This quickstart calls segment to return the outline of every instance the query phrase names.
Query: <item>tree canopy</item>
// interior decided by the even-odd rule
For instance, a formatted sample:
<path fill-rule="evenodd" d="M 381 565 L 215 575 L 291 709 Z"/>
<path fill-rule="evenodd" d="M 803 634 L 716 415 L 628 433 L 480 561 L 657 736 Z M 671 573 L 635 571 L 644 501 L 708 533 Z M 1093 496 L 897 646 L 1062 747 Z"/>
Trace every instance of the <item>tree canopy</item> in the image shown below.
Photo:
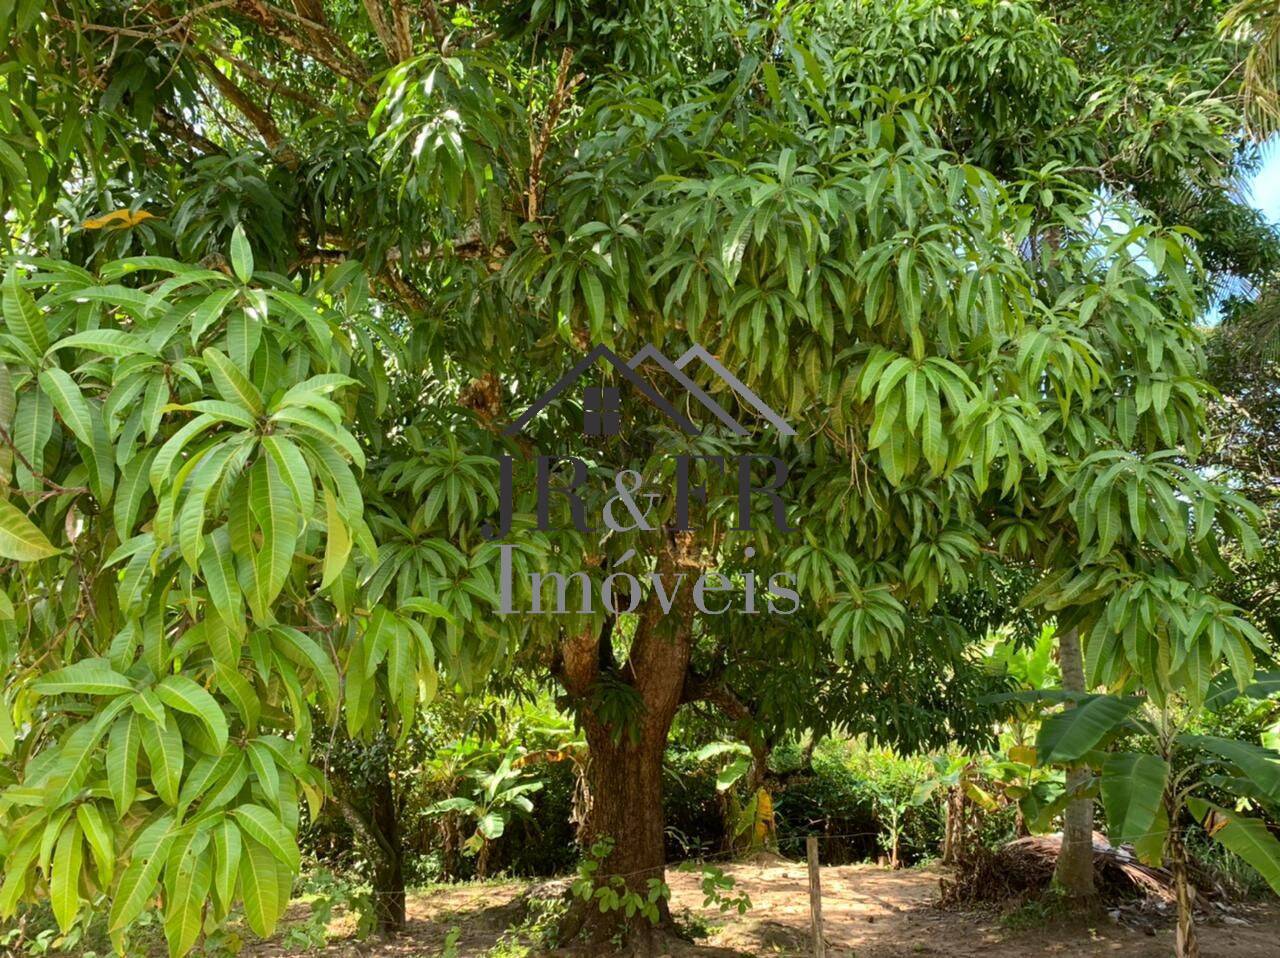
<path fill-rule="evenodd" d="M 242 901 L 250 928 L 268 934 L 289 897 L 300 803 L 324 801 L 311 702 L 355 736 L 402 727 L 440 683 L 468 690 L 515 669 L 559 683 L 593 750 L 594 833 L 617 840 L 607 867 L 640 880 L 661 875 L 660 757 L 675 710 L 749 676 L 761 722 L 817 701 L 853 709 L 851 666 L 918 682 L 892 660 L 902 649 L 959 677 L 974 626 L 950 603 L 1013 569 L 1039 583 L 1012 600 L 1082 631 L 1089 684 L 1201 699 L 1224 661 L 1244 688 L 1263 636 L 1216 588 L 1226 551 L 1256 547 L 1256 508 L 1199 469 L 1209 392 L 1196 318 L 1225 276 L 1261 277 L 1275 265 L 1275 239 L 1231 188 L 1251 154 L 1238 134 L 1246 38 L 1220 32 L 1217 2 L 754 3 L 560 0 L 511 3 L 236 1 L 200 4 L 14 3 L 1 14 L 9 57 L 0 75 L 0 171 L 6 250 L 0 364 L 0 649 L 6 668 L 0 739 L 18 770 L 0 795 L 1 915 L 28 897 L 49 895 L 61 924 L 106 907 L 119 937 L 160 888 L 174 956 Z M 631 396 L 623 435 L 582 437 L 573 396 L 554 404 L 516 438 L 503 429 L 594 345 L 629 357 L 651 342 L 673 357 L 701 345 L 795 427 L 787 437 L 738 406 L 754 429 L 741 436 L 708 419 L 688 436 Z M 502 456 L 512 461 L 516 517 L 506 542 L 516 574 L 587 571 L 597 590 L 616 571 L 791 583 L 796 615 L 705 615 L 684 590 L 669 611 L 650 585 L 630 615 L 499 615 L 501 543 L 486 536 L 499 511 Z M 592 526 L 628 469 L 656 494 L 653 528 L 576 529 L 558 495 L 548 523 L 538 522 L 537 453 L 580 456 Z M 692 467 L 707 496 L 683 525 L 670 495 L 679 456 L 731 458 L 772 455 L 787 467 L 783 521 L 738 524 L 736 488 L 704 457 Z M 734 395 L 703 371 L 693 379 L 726 405 Z"/>

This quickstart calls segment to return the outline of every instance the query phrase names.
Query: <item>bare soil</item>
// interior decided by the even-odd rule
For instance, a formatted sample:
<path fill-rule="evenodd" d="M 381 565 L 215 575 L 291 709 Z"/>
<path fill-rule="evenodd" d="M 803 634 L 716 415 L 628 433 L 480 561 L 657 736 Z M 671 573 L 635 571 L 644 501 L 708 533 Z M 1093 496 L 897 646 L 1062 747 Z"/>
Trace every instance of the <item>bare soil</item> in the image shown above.
<path fill-rule="evenodd" d="M 1104 913 L 1090 920 L 1042 922 L 1024 911 L 1012 916 L 997 909 L 965 910 L 938 908 L 940 868 L 893 870 L 871 865 L 824 867 L 821 873 L 825 935 L 828 958 L 896 958 L 908 956 L 947 956 L 953 958 L 1025 958 L 1029 956 L 1168 958 L 1173 954 L 1172 927 L 1158 919 L 1138 928 L 1115 923 Z M 810 955 L 807 874 L 804 864 L 777 859 L 756 864 L 728 865 L 724 871 L 737 879 L 733 894 L 746 891 L 753 905 L 745 915 L 721 914 L 714 906 L 704 909 L 698 874 L 669 870 L 673 913 L 708 932 L 697 947 L 677 947 L 670 958 L 708 958 L 733 954 L 777 958 Z M 434 958 L 442 954 L 447 933 L 459 928 L 457 958 L 483 958 L 524 916 L 524 882 L 438 887 L 410 895 L 408 933 L 394 941 L 368 940 L 362 943 L 342 936 L 350 932 L 349 918 L 339 917 L 330 929 L 337 937 L 323 952 L 324 958 Z M 1203 958 L 1275 958 L 1280 955 L 1280 904 L 1235 906 L 1231 915 L 1206 921 L 1198 927 Z M 242 954 L 259 958 L 296 955 L 277 940 L 248 945 Z M 294 903 L 288 920 L 305 919 L 307 905 Z"/>

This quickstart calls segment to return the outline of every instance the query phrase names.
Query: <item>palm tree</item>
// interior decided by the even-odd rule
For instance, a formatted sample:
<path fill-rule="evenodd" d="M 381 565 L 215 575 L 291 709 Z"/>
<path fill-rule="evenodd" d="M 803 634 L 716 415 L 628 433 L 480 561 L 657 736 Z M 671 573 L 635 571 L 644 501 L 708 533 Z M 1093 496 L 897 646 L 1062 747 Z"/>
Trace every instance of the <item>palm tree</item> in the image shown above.
<path fill-rule="evenodd" d="M 1242 84 L 1246 122 L 1250 133 L 1261 141 L 1280 129 L 1280 3 L 1275 0 L 1240 0 L 1223 19 L 1223 29 L 1234 33 L 1244 42 L 1253 44 L 1245 62 Z"/>

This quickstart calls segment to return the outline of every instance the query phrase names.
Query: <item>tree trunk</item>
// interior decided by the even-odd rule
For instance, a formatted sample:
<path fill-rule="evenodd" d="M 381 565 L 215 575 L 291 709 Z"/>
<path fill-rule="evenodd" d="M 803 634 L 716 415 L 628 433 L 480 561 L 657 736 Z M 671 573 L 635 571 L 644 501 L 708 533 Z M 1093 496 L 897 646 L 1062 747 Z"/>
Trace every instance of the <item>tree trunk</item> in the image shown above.
<path fill-rule="evenodd" d="M 1054 883 L 1068 899 L 1077 900 L 1091 899 L 1095 895 L 1093 853 L 1093 802 L 1091 798 L 1076 798 L 1068 801 L 1064 814 L 1063 838 L 1054 876 Z M 1085 690 L 1085 678 L 1078 632 L 1073 628 L 1059 634 L 1059 657 L 1064 690 L 1083 694 Z M 1074 766 L 1067 771 L 1066 787 L 1069 794 L 1087 785 L 1091 775 L 1086 766 Z"/>
<path fill-rule="evenodd" d="M 406 920 L 404 871 L 396 802 L 389 774 L 379 774 L 372 784 L 370 799 L 372 824 L 379 837 L 378 846 L 375 850 L 372 883 L 377 931 L 383 935 L 392 936 L 404 930 Z"/>
<path fill-rule="evenodd" d="M 405 927 L 405 887 L 402 849 L 399 832 L 398 809 L 388 766 L 384 763 L 367 778 L 362 777 L 358 782 L 334 780 L 334 795 L 338 808 L 359 838 L 371 867 L 368 877 L 373 893 L 373 905 L 376 930 L 383 935 L 396 935 Z"/>
<path fill-rule="evenodd" d="M 613 845 L 597 876 L 597 884 L 610 883 L 615 875 L 622 880 L 628 889 L 647 897 L 651 880 L 663 881 L 665 868 L 664 823 L 662 804 L 662 759 L 669 722 L 642 734 L 639 743 L 631 741 L 625 736 L 618 743 L 607 728 L 590 722 L 587 726 L 587 738 L 591 752 L 589 772 L 593 801 L 588 828 L 591 842 L 609 838 Z M 617 932 L 621 916 L 600 915 L 600 919 L 591 923 L 608 938 Z M 652 923 L 645 919 L 636 919 L 628 932 L 642 932 Z M 660 924 L 670 923 L 665 901 L 660 905 Z"/>
<path fill-rule="evenodd" d="M 589 632 L 568 638 L 561 649 L 560 679 L 578 703 L 589 752 L 587 775 L 589 802 L 585 836 L 588 845 L 607 837 L 614 844 L 594 877 L 596 887 L 611 886 L 621 895 L 624 887 L 648 900 L 651 880 L 664 881 L 665 861 L 662 798 L 663 757 L 672 721 L 683 699 L 693 625 L 692 589 L 685 586 L 666 615 L 653 595 L 644 604 L 627 660 L 615 665 L 609 627 L 602 635 Z M 601 911 L 595 901 L 574 908 L 561 928 L 561 940 L 566 942 L 584 929 L 592 948 L 603 949 L 607 942 L 621 936 L 628 954 L 655 955 L 671 950 L 660 944 L 675 931 L 665 899 L 659 899 L 656 924 L 638 913 L 628 918 L 622 909 Z M 593 702 L 602 670 L 607 671 L 612 682 L 629 685 L 637 707 L 627 720 L 619 723 L 602 718 Z M 658 568 L 671 580 L 695 567 L 683 549 L 685 541 L 676 537 L 658 558 Z"/>

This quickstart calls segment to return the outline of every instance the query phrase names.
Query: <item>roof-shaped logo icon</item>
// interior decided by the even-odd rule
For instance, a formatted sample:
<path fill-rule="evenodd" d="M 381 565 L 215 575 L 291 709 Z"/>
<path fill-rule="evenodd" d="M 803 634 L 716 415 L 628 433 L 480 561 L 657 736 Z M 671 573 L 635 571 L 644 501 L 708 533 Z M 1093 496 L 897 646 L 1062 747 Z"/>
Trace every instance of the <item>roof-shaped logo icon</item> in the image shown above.
<path fill-rule="evenodd" d="M 520 432 L 545 408 L 585 374 L 598 360 L 603 359 L 682 430 L 691 434 L 699 432 L 698 428 L 645 380 L 638 371 L 648 362 L 654 363 L 681 387 L 685 393 L 701 405 L 734 434 L 745 435 L 749 431 L 691 379 L 685 370 L 691 363 L 700 362 L 722 380 L 743 406 L 751 409 L 784 435 L 795 435 L 795 430 L 702 346 L 694 345 L 673 362 L 652 344 L 648 344 L 628 360 L 624 361 L 608 347 L 597 345 L 586 354 L 504 431 L 510 436 Z M 616 434 L 619 430 L 620 397 L 617 387 L 590 387 L 584 390 L 583 404 L 584 430 L 587 434 Z"/>

